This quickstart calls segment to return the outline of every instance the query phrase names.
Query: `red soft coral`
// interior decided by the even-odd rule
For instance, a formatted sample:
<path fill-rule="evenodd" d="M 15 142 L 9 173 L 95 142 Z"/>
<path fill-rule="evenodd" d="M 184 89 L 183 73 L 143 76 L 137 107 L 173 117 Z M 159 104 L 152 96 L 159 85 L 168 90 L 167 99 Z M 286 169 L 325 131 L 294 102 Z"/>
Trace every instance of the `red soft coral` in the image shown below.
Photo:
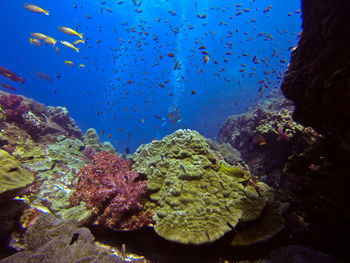
<path fill-rule="evenodd" d="M 142 209 L 142 199 L 146 193 L 146 181 L 140 180 L 137 172 L 130 170 L 130 165 L 128 161 L 124 160 L 115 154 L 112 154 L 107 151 L 103 151 L 93 156 L 93 162 L 84 168 L 78 173 L 79 179 L 76 189 L 70 200 L 73 205 L 77 205 L 82 201 L 86 202 L 87 208 L 92 209 L 98 214 L 98 221 L 99 223 L 118 230 L 127 230 L 139 228 L 152 223 L 152 218 L 149 213 L 145 213 Z"/>

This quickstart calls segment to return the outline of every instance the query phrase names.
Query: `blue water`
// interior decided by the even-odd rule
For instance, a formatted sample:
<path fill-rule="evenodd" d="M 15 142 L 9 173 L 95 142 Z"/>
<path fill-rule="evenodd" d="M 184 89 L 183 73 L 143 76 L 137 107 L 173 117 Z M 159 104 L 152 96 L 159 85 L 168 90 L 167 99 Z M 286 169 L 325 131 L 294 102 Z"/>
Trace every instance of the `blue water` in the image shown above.
<path fill-rule="evenodd" d="M 2 38 L 0 42 L 0 65 L 10 69 L 26 79 L 25 84 L 16 84 L 0 75 L 0 82 L 16 86 L 18 93 L 32 98 L 47 105 L 66 106 L 72 117 L 83 131 L 93 126 L 99 133 L 104 130 L 101 140 L 110 140 L 121 153 L 128 147 L 133 152 L 142 142 L 147 143 L 154 139 L 159 139 L 179 128 L 187 127 L 198 131 L 205 136 L 215 138 L 222 122 L 230 115 L 244 112 L 257 100 L 265 97 L 279 87 L 281 80 L 276 77 L 283 75 L 289 60 L 291 47 L 297 43 L 301 22 L 300 14 L 296 10 L 300 9 L 300 2 L 296 0 L 252 0 L 246 1 L 200 0 L 196 1 L 182 0 L 143 0 L 138 8 L 129 0 L 122 1 L 114 0 L 99 1 L 85 0 L 36 1 L 30 2 L 50 11 L 50 15 L 32 13 L 24 8 L 22 1 L 2 0 L 0 12 L 2 27 Z M 70 27 L 83 34 L 87 44 L 79 44 L 79 53 L 60 44 L 59 40 L 74 41 L 79 37 L 67 35 L 58 30 L 58 26 Z M 30 32 L 39 32 L 57 39 L 58 54 L 54 47 L 43 44 L 39 47 L 29 44 Z M 152 115 L 166 118 L 170 107 L 179 108 L 182 120 L 175 125 L 163 123 Z M 206 46 L 210 61 L 204 65 L 200 46 Z M 34 72 L 44 72 L 53 78 L 51 83 L 37 77 Z M 270 84 L 258 93 L 259 81 L 263 79 Z M 67 66 L 63 60 L 74 61 L 74 67 Z M 179 68 L 174 70 L 175 61 L 179 61 Z M 272 9 L 268 12 L 262 11 L 270 5 Z M 175 57 L 166 56 L 170 52 L 174 53 Z M 206 14 L 206 18 L 199 18 L 198 15 Z M 78 64 L 84 64 L 86 68 L 79 68 Z M 258 63 L 252 61 L 256 54 Z M 138 14 L 134 9 L 143 9 Z M 235 7 L 240 2 L 243 7 Z M 236 15 L 241 9 L 242 15 Z M 166 87 L 159 87 L 160 82 Z"/>

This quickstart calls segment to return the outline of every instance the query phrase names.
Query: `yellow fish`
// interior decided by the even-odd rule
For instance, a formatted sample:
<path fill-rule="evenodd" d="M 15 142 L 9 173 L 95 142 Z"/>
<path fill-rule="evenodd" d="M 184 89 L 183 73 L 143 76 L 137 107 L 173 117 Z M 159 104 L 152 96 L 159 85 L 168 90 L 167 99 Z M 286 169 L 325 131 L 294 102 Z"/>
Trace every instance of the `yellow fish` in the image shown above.
<path fill-rule="evenodd" d="M 84 68 L 86 66 L 84 64 L 80 64 L 79 67 L 80 68 Z"/>
<path fill-rule="evenodd" d="M 55 45 L 57 41 L 56 39 L 49 37 L 45 37 L 47 38 L 42 39 L 45 43 L 51 45 L 51 46 L 55 46 Z"/>
<path fill-rule="evenodd" d="M 73 49 L 77 52 L 79 53 L 79 48 L 76 47 L 70 43 L 66 41 L 61 41 L 59 42 L 69 48 Z"/>
<path fill-rule="evenodd" d="M 64 60 L 64 63 L 71 67 L 75 65 L 74 64 L 73 62 L 68 60 Z"/>
<path fill-rule="evenodd" d="M 42 40 L 47 37 L 46 35 L 39 33 L 31 33 L 31 35 L 32 37 L 37 39 Z"/>
<path fill-rule="evenodd" d="M 73 42 L 74 47 L 75 46 L 81 43 L 86 43 L 84 39 L 80 39 Z"/>
<path fill-rule="evenodd" d="M 49 15 L 49 11 L 47 10 L 45 10 L 41 8 L 38 6 L 31 4 L 24 4 L 24 8 L 25 8 L 30 11 L 36 13 L 43 13 L 47 15 Z"/>
<path fill-rule="evenodd" d="M 34 44 L 36 46 L 40 46 L 41 44 L 40 40 L 39 40 L 35 38 L 29 38 L 29 42 L 30 44 Z"/>
<path fill-rule="evenodd" d="M 83 38 L 82 36 L 84 35 L 81 33 L 79 33 L 72 29 L 67 27 L 60 27 L 62 26 L 58 27 L 59 30 L 66 34 L 70 35 L 74 35 L 79 36 L 82 40 Z"/>

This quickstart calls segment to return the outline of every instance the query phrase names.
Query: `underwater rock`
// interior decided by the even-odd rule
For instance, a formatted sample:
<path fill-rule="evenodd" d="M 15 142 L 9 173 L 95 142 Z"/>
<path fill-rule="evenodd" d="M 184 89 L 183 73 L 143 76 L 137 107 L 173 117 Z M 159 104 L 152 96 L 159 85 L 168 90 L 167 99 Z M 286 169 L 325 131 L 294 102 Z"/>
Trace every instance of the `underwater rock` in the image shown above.
<path fill-rule="evenodd" d="M 285 216 L 286 220 L 286 231 L 289 233 L 288 238 L 295 240 L 303 240 L 304 244 L 310 244 L 331 254 L 344 258 L 348 258 L 347 247 L 349 233 L 343 229 L 348 229 L 350 209 L 348 204 L 349 182 L 349 167 L 350 153 L 344 150 L 340 150 L 337 144 L 327 140 L 322 140 L 321 142 L 305 149 L 303 152 L 294 154 L 288 158 L 283 170 L 282 184 L 279 190 L 290 197 L 291 208 Z"/>
<path fill-rule="evenodd" d="M 79 228 L 75 225 L 59 219 L 49 214 L 43 214 L 36 220 L 34 224 L 30 225 L 24 235 L 25 250 L 1 260 L 2 263 L 19 262 L 24 263 L 29 262 L 33 263 L 38 262 L 85 262 L 114 262 L 119 263 L 123 262 L 122 258 L 116 256 L 108 253 L 108 251 L 97 246 L 94 242 L 94 238 L 87 228 Z"/>
<path fill-rule="evenodd" d="M 114 147 L 111 142 L 107 141 L 104 141 L 101 145 L 101 151 L 107 151 L 111 153 L 116 153 L 116 149 Z"/>
<path fill-rule="evenodd" d="M 212 150 L 221 155 L 224 160 L 229 164 L 234 165 L 238 163 L 238 162 L 242 162 L 241 154 L 240 153 L 237 149 L 233 148 L 231 144 L 227 143 L 225 143 L 221 144 L 213 140 L 207 138 L 206 141 L 207 139 L 208 144 Z"/>
<path fill-rule="evenodd" d="M 5 127 L 10 124 L 16 124 L 20 129 L 24 130 L 37 142 L 52 142 L 59 134 L 63 134 L 66 136 L 74 138 L 82 138 L 82 134 L 79 128 L 75 125 L 74 120 L 70 118 L 67 109 L 60 107 L 48 107 L 31 99 L 18 95 L 10 94 L 0 90 L 0 98 L 2 98 L 0 105 L 0 119 L 4 121 L 4 123 L 2 123 Z"/>
<path fill-rule="evenodd" d="M 82 139 L 82 133 L 79 127 L 77 127 L 73 119 L 71 118 L 70 118 L 68 110 L 64 107 L 60 107 L 60 106 L 56 107 L 52 106 L 48 106 L 47 108 L 49 119 L 61 127 L 69 133 L 69 136 L 76 137 L 74 138 Z"/>
<path fill-rule="evenodd" d="M 299 245 L 288 245 L 288 246 L 276 248 L 269 253 L 267 262 L 274 263 L 341 263 L 341 260 L 329 255 L 325 254 L 324 252 L 318 251 L 312 248 Z"/>
<path fill-rule="evenodd" d="M 98 135 L 95 129 L 91 128 L 89 128 L 85 133 L 83 136 L 83 141 L 85 145 L 91 145 L 96 151 L 100 150 L 100 140 Z"/>
<path fill-rule="evenodd" d="M 251 186 L 250 174 L 246 171 L 219 161 L 214 153 L 210 148 L 205 138 L 195 131 L 187 130 L 179 130 L 174 133 L 165 137 L 161 140 L 140 146 L 132 156 L 134 162 L 133 166 L 138 172 L 147 176 L 147 186 L 151 192 L 150 199 L 146 204 L 154 214 L 155 223 L 154 228 L 157 234 L 168 240 L 186 244 L 201 244 L 210 243 L 220 238 L 226 233 L 234 229 L 239 222 L 253 221 L 260 217 L 267 200 L 266 194 L 272 190 L 265 184 L 260 182 L 258 186 Z"/>
<path fill-rule="evenodd" d="M 334 139 L 334 143 L 343 144 L 347 142 L 348 152 L 350 148 L 349 144 L 350 138 L 350 92 L 350 54 L 349 49 L 350 43 L 349 24 L 350 2 L 342 0 L 341 1 L 325 0 L 304 0 L 302 3 L 303 19 L 302 26 L 303 30 L 297 46 L 292 52 L 290 64 L 286 73 L 281 87 L 284 95 L 295 103 L 295 109 L 293 115 L 294 120 L 307 126 L 311 126 L 320 132 Z"/>
<path fill-rule="evenodd" d="M 10 191 L 17 191 L 30 184 L 33 183 L 34 179 L 33 175 L 27 170 L 23 168 L 20 162 L 18 161 L 8 153 L 6 151 L 0 150 L 0 192 L 2 199 L 5 192 Z"/>
<path fill-rule="evenodd" d="M 228 143 L 240 151 L 242 158 L 248 165 L 250 170 L 253 175 L 264 179 L 270 186 L 279 187 L 283 167 L 289 156 L 297 152 L 302 152 L 304 148 L 319 141 L 322 137 L 309 127 L 305 127 L 293 121 L 291 108 L 284 108 L 278 111 L 270 110 L 262 107 L 258 107 L 244 114 L 230 116 L 220 128 L 218 139 L 219 143 Z"/>

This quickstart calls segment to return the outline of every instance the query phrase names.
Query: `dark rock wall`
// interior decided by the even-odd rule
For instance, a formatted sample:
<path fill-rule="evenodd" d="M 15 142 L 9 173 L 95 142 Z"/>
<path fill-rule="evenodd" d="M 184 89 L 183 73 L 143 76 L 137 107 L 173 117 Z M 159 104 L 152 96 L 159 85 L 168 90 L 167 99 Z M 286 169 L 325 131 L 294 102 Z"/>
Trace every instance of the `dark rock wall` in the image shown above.
<path fill-rule="evenodd" d="M 332 135 L 338 135 L 344 139 L 349 140 L 350 116 L 350 0 L 302 0 L 303 19 L 302 26 L 303 30 L 297 47 L 292 53 L 291 61 L 289 67 L 282 84 L 282 91 L 287 98 L 294 101 L 296 107 L 293 116 L 294 120 L 307 126 L 311 126 L 323 134 Z"/>

